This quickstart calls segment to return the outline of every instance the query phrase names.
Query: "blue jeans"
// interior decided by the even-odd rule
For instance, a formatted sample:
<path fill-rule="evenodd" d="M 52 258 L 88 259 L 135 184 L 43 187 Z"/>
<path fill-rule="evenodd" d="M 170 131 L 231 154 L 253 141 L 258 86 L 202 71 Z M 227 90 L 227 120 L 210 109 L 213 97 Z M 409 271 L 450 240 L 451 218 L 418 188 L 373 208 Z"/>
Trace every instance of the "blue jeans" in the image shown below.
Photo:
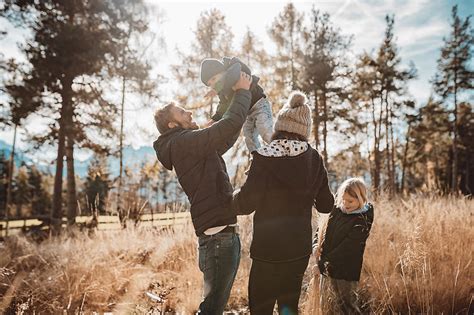
<path fill-rule="evenodd" d="M 234 233 L 221 232 L 211 236 L 203 235 L 198 238 L 199 246 L 198 250 L 199 258 L 199 267 L 204 276 L 204 287 L 203 300 L 200 305 L 198 313 L 207 315 L 222 314 L 228 300 L 233 283 L 239 266 L 241 245 L 239 235 Z"/>

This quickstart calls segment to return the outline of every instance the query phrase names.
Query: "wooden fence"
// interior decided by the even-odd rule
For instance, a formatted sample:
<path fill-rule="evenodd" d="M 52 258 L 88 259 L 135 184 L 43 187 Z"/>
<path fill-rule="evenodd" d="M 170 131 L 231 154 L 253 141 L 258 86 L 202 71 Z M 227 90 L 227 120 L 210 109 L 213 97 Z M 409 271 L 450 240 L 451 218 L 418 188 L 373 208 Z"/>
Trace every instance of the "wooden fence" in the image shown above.
<path fill-rule="evenodd" d="M 144 227 L 161 227 L 184 224 L 190 222 L 190 212 L 181 212 L 179 213 L 171 213 L 145 214 L 141 215 L 137 226 Z M 45 231 L 49 229 L 49 225 L 46 220 L 42 220 L 37 218 L 29 218 L 31 219 L 15 220 L 8 221 L 8 235 L 17 234 L 34 230 L 43 230 Z M 98 216 L 97 230 L 118 230 L 122 228 L 122 226 L 118 216 L 107 216 Z M 92 216 L 78 216 L 76 219 L 76 224 L 81 227 L 89 225 L 92 221 Z M 7 234 L 7 221 L 0 221 L 0 237 L 5 237 Z M 130 219 L 126 222 L 128 226 L 134 225 L 136 222 Z M 66 226 L 67 219 L 63 218 L 62 226 Z"/>

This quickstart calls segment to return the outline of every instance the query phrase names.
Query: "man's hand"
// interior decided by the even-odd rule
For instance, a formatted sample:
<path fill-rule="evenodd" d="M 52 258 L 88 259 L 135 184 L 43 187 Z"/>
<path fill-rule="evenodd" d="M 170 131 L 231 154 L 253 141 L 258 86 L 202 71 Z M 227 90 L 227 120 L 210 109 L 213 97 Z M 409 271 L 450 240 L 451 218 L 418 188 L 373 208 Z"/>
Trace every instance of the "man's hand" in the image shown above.
<path fill-rule="evenodd" d="M 212 126 L 215 122 L 215 121 L 211 119 L 203 126 L 206 128 Z"/>
<path fill-rule="evenodd" d="M 249 90 L 252 81 L 252 77 L 244 72 L 241 72 L 240 77 L 240 78 L 237 82 L 232 88 L 235 91 L 242 89 Z"/>

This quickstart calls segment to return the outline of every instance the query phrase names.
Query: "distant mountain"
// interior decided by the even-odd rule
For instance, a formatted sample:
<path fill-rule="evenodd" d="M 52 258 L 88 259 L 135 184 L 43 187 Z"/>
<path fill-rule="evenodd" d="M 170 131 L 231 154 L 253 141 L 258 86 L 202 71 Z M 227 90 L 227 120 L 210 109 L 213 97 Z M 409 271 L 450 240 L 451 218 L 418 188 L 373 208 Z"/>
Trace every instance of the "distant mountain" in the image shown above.
<path fill-rule="evenodd" d="M 156 155 L 154 149 L 149 146 L 145 146 L 135 149 L 131 146 L 126 146 L 123 151 L 124 167 L 137 167 L 147 162 L 156 160 Z M 78 176 L 83 177 L 87 175 L 88 168 L 93 158 L 92 156 L 84 161 L 75 160 L 75 171 Z M 23 162 L 27 164 L 33 164 L 33 160 L 31 156 L 23 153 L 19 150 L 16 150 L 15 155 L 15 163 L 18 167 Z M 119 157 L 110 157 L 108 162 L 111 175 L 118 176 L 119 172 Z M 0 152 L 4 153 L 6 158 L 9 159 L 11 152 L 11 145 L 1 140 L 0 141 Z M 47 170 L 54 173 L 55 164 L 51 165 L 37 165 L 40 169 Z"/>

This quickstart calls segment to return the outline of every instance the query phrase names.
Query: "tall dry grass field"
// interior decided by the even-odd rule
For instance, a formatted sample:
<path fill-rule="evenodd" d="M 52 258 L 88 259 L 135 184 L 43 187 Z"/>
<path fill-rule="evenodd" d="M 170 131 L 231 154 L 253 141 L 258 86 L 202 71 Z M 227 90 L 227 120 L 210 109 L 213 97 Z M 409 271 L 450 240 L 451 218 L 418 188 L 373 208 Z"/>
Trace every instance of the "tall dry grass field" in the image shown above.
<path fill-rule="evenodd" d="M 19 313 L 57 313 L 65 311 L 72 313 L 110 312 L 119 313 L 158 313 L 166 309 L 183 314 L 192 314 L 200 302 L 202 281 L 197 265 L 196 239 L 191 225 L 166 231 L 157 231 L 138 228 L 115 232 L 88 234 L 77 233 L 73 236 L 49 240 L 36 244 L 23 237 L 11 237 L 1 244 L 0 267 L 0 312 Z M 474 232 L 472 227 L 474 204 L 473 200 L 451 197 L 412 197 L 390 201 L 383 198 L 375 202 L 375 222 L 368 242 L 360 286 L 360 297 L 365 309 L 371 313 L 434 314 L 467 314 L 472 303 L 474 281 L 472 264 Z M 240 219 L 243 248 L 240 267 L 229 302 L 229 309 L 247 312 L 247 279 L 251 262 L 247 255 L 251 237 L 251 221 L 249 217 Z M 302 311 L 307 314 L 317 314 L 317 275 L 311 265 L 307 271 L 301 299 Z M 166 300 L 162 303 L 147 297 L 147 291 Z"/>

